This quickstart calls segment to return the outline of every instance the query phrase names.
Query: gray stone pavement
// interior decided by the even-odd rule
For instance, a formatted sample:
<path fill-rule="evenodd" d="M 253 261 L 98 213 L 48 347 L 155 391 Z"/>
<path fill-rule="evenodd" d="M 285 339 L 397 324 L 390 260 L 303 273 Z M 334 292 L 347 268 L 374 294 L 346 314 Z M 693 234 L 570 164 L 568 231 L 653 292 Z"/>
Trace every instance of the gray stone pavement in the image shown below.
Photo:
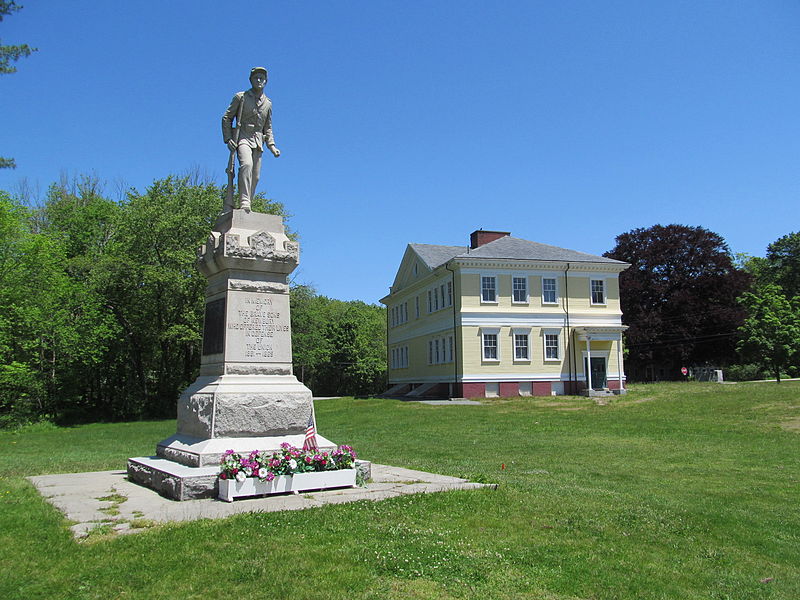
<path fill-rule="evenodd" d="M 97 526 L 110 526 L 116 533 L 130 533 L 144 530 L 155 523 L 225 517 L 242 512 L 268 512 L 303 509 L 362 500 L 376 501 L 408 494 L 470 489 L 496 486 L 469 482 L 463 479 L 372 463 L 372 481 L 364 487 L 313 492 L 296 495 L 281 495 L 241 499 L 230 503 L 212 499 L 177 502 L 160 496 L 152 490 L 128 481 L 124 470 L 36 476 L 27 478 L 47 500 L 64 513 L 67 519 L 76 523 L 70 527 L 77 538 L 84 537 Z M 116 499 L 99 500 L 112 496 Z"/>

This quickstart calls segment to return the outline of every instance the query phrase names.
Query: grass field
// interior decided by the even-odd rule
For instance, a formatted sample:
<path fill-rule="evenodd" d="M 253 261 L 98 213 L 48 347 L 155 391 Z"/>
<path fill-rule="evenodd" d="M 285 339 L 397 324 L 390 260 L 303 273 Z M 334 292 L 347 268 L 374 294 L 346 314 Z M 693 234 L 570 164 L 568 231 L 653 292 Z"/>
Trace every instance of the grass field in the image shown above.
<path fill-rule="evenodd" d="M 452 492 L 331 506 L 299 512 L 241 515 L 228 519 L 156 526 L 133 536 L 96 535 L 75 543 L 61 514 L 39 497 L 24 475 L 124 468 L 126 457 L 153 453 L 155 442 L 174 433 L 175 421 L 91 425 L 69 428 L 39 425 L 16 432 L 0 432 L 0 599 L 216 598 L 329 599 L 394 598 L 661 599 L 800 599 L 800 383 L 774 384 L 665 384 L 631 387 L 631 393 L 604 408 L 577 397 L 492 400 L 481 406 L 432 406 L 377 399 L 338 399 L 317 402 L 318 431 L 336 442 L 353 444 L 364 459 L 499 484 L 498 490 Z"/>

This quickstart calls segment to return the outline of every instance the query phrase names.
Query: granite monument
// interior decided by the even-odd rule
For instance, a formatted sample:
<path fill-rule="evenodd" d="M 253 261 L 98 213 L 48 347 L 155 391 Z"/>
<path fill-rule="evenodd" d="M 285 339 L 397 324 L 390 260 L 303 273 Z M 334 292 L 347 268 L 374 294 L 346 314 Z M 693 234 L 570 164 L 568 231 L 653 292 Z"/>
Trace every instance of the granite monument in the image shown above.
<path fill-rule="evenodd" d="M 223 118 L 223 130 L 230 149 L 239 153 L 241 206 L 238 210 L 226 202 L 205 244 L 198 249 L 197 268 L 207 279 L 200 374 L 182 394 L 178 402 L 176 434 L 156 444 L 156 456 L 131 458 L 128 462 L 128 477 L 172 499 L 183 500 L 216 496 L 220 457 L 228 448 L 243 454 L 255 450 L 276 450 L 285 442 L 301 448 L 309 421 L 313 416 L 312 392 L 293 376 L 288 276 L 299 263 L 299 244 L 287 236 L 281 216 L 252 212 L 249 204 L 257 182 L 262 142 L 277 156 L 271 131 L 270 102 L 260 93 L 266 80 L 266 69 L 254 68 L 251 74 L 252 90 L 237 95 Z M 334 444 L 317 433 L 319 449 L 335 449 Z M 231 134 L 230 123 L 236 114 L 236 134 Z"/>

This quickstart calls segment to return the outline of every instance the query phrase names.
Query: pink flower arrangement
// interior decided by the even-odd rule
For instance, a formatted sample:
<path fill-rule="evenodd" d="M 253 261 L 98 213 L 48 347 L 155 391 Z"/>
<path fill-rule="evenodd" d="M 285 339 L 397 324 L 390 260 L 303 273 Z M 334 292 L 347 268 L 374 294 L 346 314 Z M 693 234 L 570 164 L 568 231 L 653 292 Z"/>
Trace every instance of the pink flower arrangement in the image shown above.
<path fill-rule="evenodd" d="M 282 443 L 280 450 L 273 452 L 260 451 L 254 450 L 244 457 L 230 449 L 224 453 L 220 462 L 220 480 L 234 479 L 241 481 L 248 477 L 257 477 L 263 481 L 271 481 L 278 475 L 292 475 L 297 473 L 345 469 L 353 468 L 355 464 L 356 454 L 352 447 L 345 445 L 338 446 L 334 451 L 305 451 L 297 448 L 287 443 Z"/>

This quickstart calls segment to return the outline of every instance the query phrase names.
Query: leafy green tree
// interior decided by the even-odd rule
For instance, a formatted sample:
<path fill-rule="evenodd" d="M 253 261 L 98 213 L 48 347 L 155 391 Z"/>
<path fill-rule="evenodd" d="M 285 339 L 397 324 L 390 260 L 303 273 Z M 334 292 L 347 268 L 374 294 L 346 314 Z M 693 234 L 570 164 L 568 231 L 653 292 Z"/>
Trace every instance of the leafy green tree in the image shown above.
<path fill-rule="evenodd" d="M 292 339 L 293 362 L 295 374 L 310 388 L 315 391 L 321 388 L 319 379 L 321 366 L 329 361 L 331 353 L 331 347 L 326 337 L 327 308 L 331 301 L 325 297 L 317 295 L 313 287 L 306 285 L 294 285 L 290 291 Z"/>
<path fill-rule="evenodd" d="M 85 177 L 51 186 L 42 207 L 30 209 L 0 191 L 0 424 L 39 418 L 78 420 L 124 419 L 173 415 L 178 394 L 195 379 L 199 368 L 206 279 L 195 269 L 196 248 L 207 239 L 221 205 L 222 188 L 175 176 L 154 182 L 143 194 L 133 189 L 120 203 L 106 199 L 97 180 Z M 292 290 L 292 320 L 296 370 L 314 392 L 328 394 L 364 394 L 382 391 L 385 377 L 385 311 L 380 307 L 359 302 L 344 302 L 320 296 L 310 287 L 296 285 Z M 282 204 L 257 197 L 254 210 L 287 216 Z"/>
<path fill-rule="evenodd" d="M 739 330 L 741 337 L 737 347 L 745 358 L 768 369 L 780 383 L 781 371 L 791 364 L 792 359 L 800 353 L 800 298 L 796 297 L 790 302 L 777 285 L 766 284 L 752 292 L 745 292 L 739 301 L 747 310 L 747 317 Z"/>
<path fill-rule="evenodd" d="M 800 232 L 794 232 L 780 238 L 768 246 L 765 261 L 766 278 L 781 287 L 785 295 L 789 298 L 800 296 Z"/>
<path fill-rule="evenodd" d="M 4 192 L 0 192 L 0 398 L 0 411 L 6 420 L 19 421 L 58 413 L 74 396 L 75 389 L 64 382 L 79 380 L 85 364 L 98 359 L 103 352 L 91 335 L 96 318 L 97 304 L 85 296 L 81 284 L 67 275 L 64 269 L 66 255 L 60 239 L 33 230 L 30 210 L 16 203 Z"/>
<path fill-rule="evenodd" d="M 377 393 L 385 390 L 385 308 L 356 301 L 340 301 L 317 295 L 310 286 L 295 286 L 291 293 L 292 335 L 295 372 L 316 395 L 360 395 Z"/>
<path fill-rule="evenodd" d="M 28 56 L 38 49 L 29 47 L 27 44 L 15 45 L 4 45 L 0 44 L 0 74 L 7 74 L 16 72 L 16 67 L 12 64 L 21 58 Z M 0 0 L 0 23 L 4 17 L 20 10 L 22 6 L 16 4 L 15 0 Z M 15 168 L 16 166 L 14 159 L 0 157 L 0 168 Z"/>

